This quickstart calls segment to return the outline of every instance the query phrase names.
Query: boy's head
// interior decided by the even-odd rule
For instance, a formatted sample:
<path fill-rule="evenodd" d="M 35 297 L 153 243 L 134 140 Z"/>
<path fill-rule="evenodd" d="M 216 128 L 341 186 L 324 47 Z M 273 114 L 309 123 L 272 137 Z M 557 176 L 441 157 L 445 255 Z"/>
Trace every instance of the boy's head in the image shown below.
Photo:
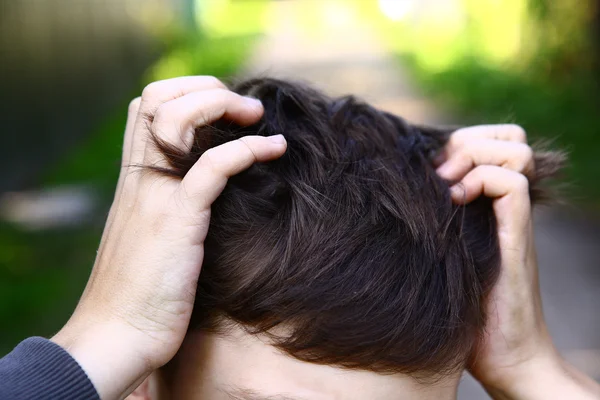
<path fill-rule="evenodd" d="M 441 387 L 451 391 L 485 325 L 484 301 L 498 276 L 500 255 L 491 200 L 482 198 L 462 207 L 452 204 L 447 183 L 436 174 L 434 161 L 451 131 L 419 127 L 349 97 L 331 99 L 305 85 L 270 79 L 256 79 L 239 84 L 233 91 L 261 99 L 265 109 L 264 117 L 255 125 L 243 127 L 224 121 L 197 129 L 194 147 L 185 153 L 162 142 L 156 143 L 173 167 L 160 172 L 183 176 L 206 149 L 246 135 L 284 135 L 288 144 L 287 152 L 278 160 L 254 166 L 232 178 L 213 206 L 194 312 L 186 341 L 165 375 L 176 398 L 249 399 L 385 398 L 401 388 L 412 390 Z"/>

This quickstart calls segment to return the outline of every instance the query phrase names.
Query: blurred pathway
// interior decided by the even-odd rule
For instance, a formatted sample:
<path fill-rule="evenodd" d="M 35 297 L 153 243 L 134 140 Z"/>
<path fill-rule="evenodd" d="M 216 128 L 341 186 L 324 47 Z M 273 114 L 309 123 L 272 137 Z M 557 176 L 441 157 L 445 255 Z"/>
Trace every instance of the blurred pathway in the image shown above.
<path fill-rule="evenodd" d="M 270 30 L 246 68 L 245 75 L 262 75 L 305 80 L 333 95 L 354 94 L 384 109 L 401 115 L 414 122 L 439 123 L 449 122 L 411 85 L 407 75 L 377 39 L 374 32 L 349 8 L 339 1 L 289 1 L 272 2 L 272 14 L 269 19 Z M 600 380 L 600 314 L 597 310 L 600 301 L 600 224 L 589 223 L 574 210 L 550 209 L 536 214 L 536 235 L 538 246 L 542 289 L 547 320 L 556 343 L 566 357 L 579 367 Z M 459 400 L 472 400 L 489 398 L 471 378 L 466 375 L 459 390 Z"/>

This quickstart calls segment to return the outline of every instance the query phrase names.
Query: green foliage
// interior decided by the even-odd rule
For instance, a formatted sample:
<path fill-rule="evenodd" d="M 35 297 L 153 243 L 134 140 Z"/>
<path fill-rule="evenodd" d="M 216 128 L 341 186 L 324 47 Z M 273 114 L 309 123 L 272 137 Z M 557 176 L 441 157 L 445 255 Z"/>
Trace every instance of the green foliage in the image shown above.
<path fill-rule="evenodd" d="M 594 1 L 588 0 L 458 0 L 442 4 L 444 9 L 421 9 L 403 21 L 395 22 L 378 20 L 374 25 L 428 95 L 451 112 L 451 117 L 458 123 L 486 123 L 513 122 L 523 125 L 534 139 L 551 139 L 558 146 L 569 150 L 571 165 L 567 172 L 572 200 L 586 203 L 597 202 L 600 198 L 600 186 L 596 185 L 600 169 L 595 153 L 600 147 L 600 118 L 597 111 L 599 103 L 597 69 L 598 53 L 590 33 L 595 13 Z"/>
<path fill-rule="evenodd" d="M 409 67 L 417 81 L 430 97 L 436 100 L 448 110 L 458 120 L 465 123 L 517 123 L 525 127 L 533 141 L 537 139 L 550 139 L 556 147 L 566 149 L 569 153 L 570 165 L 566 172 L 566 180 L 571 183 L 569 196 L 571 200 L 589 203 L 600 199 L 600 188 L 597 184 L 600 168 L 596 154 L 600 146 L 600 119 L 598 115 L 598 99 L 596 91 L 590 89 L 596 85 L 592 76 L 582 74 L 571 76 L 569 80 L 560 84 L 550 84 L 539 76 L 535 71 L 518 73 L 479 64 L 474 60 L 465 60 L 439 73 L 429 73 L 418 65 L 413 58 L 404 56 L 403 63 Z"/>
<path fill-rule="evenodd" d="M 28 336 L 49 336 L 55 333 L 67 320 L 74 307 L 76 300 L 81 293 L 93 262 L 101 231 L 100 226 L 84 229 L 37 233 L 26 232 L 4 225 L 0 225 L 0 301 L 0 319 L 3 324 L 0 334 L 0 354 L 5 354 L 19 341 Z"/>
<path fill-rule="evenodd" d="M 241 1 L 225 0 L 212 0 L 210 1 L 197 1 L 196 19 L 201 29 L 209 35 L 213 37 L 221 37 L 237 35 L 247 35 L 251 36 L 264 32 L 267 28 L 269 0 L 245 0 Z"/>

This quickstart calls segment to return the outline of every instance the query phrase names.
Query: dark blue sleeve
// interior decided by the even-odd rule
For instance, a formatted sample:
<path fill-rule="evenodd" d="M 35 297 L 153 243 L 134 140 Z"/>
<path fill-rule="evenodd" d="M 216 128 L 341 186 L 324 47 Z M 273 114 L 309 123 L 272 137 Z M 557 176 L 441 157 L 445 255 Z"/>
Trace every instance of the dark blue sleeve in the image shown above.
<path fill-rule="evenodd" d="M 21 400 L 48 400 L 52 399 L 62 400 L 81 399 L 86 400 L 90 399 L 99 400 L 99 397 L 92 383 L 79 365 L 63 348 L 48 340 L 40 337 L 32 337 L 21 342 L 11 353 L 0 359 L 0 399 Z"/>

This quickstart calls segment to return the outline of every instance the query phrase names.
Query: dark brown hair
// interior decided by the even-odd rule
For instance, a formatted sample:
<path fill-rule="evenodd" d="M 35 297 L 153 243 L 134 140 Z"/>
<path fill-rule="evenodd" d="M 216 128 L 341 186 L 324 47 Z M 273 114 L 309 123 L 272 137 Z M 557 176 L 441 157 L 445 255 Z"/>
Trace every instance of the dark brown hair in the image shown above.
<path fill-rule="evenodd" d="M 212 208 L 212 215 L 191 329 L 223 330 L 229 320 L 240 324 L 250 332 L 270 334 L 276 347 L 303 361 L 383 372 L 444 374 L 462 368 L 485 325 L 484 300 L 498 277 L 500 257 L 495 219 L 490 200 L 483 197 L 462 208 L 452 204 L 447 183 L 436 174 L 432 161 L 452 131 L 412 125 L 401 118 L 376 109 L 350 96 L 332 99 L 302 84 L 272 79 L 254 79 L 239 84 L 233 91 L 260 99 L 265 107 L 264 117 L 255 125 L 242 127 L 225 120 L 197 129 L 193 148 L 184 152 L 154 138 L 157 145 L 173 167 L 160 172 L 182 177 L 207 149 L 246 135 L 284 135 L 289 145 L 286 154 L 276 161 L 259 164 L 232 178 Z M 537 179 L 530 179 L 533 200 L 540 195 L 538 180 L 556 172 L 562 158 L 553 153 L 537 153 Z"/>

